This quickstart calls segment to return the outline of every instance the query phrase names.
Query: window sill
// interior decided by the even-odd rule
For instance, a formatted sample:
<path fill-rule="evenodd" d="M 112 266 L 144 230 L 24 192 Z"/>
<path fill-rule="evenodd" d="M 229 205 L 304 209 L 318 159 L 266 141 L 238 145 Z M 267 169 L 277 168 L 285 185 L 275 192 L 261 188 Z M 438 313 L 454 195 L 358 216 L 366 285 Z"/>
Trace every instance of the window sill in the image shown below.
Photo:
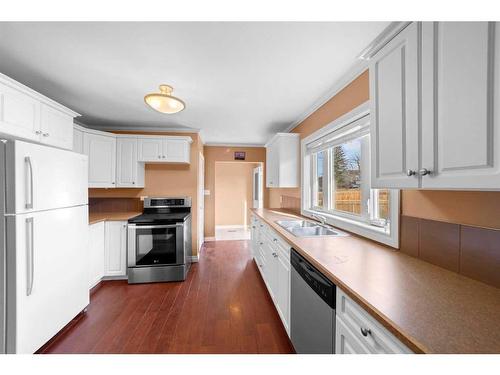
<path fill-rule="evenodd" d="M 302 215 L 314 219 L 313 215 L 319 215 L 325 217 L 326 223 L 340 229 L 348 231 L 370 239 L 387 245 L 395 248 L 399 248 L 399 241 L 398 234 L 399 228 L 399 223 L 391 222 L 390 234 L 383 228 L 378 227 L 367 224 L 366 223 L 351 219 L 341 216 L 310 209 L 302 209 Z"/>

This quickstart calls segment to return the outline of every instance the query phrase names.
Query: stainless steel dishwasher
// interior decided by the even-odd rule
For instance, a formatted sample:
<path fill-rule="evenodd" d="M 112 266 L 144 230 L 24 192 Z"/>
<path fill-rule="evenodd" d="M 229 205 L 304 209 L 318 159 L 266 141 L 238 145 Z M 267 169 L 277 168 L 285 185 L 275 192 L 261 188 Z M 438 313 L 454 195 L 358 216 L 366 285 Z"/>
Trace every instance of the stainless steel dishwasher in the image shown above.
<path fill-rule="evenodd" d="M 291 340 L 296 352 L 300 354 L 333 354 L 335 339 L 335 312 L 336 286 L 307 261 L 304 257 L 298 254 L 296 250 L 292 249 L 291 254 Z"/>

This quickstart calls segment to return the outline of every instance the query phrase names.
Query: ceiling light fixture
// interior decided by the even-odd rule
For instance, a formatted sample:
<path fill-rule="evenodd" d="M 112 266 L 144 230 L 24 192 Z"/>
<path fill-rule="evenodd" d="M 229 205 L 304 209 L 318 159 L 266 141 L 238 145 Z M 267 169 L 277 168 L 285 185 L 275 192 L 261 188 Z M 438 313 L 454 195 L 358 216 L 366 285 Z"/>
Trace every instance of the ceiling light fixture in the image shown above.
<path fill-rule="evenodd" d="M 145 103 L 155 110 L 159 112 L 169 114 L 173 114 L 182 111 L 185 107 L 185 103 L 181 100 L 171 95 L 174 87 L 165 84 L 159 85 L 160 93 L 153 93 L 149 94 L 144 97 Z"/>

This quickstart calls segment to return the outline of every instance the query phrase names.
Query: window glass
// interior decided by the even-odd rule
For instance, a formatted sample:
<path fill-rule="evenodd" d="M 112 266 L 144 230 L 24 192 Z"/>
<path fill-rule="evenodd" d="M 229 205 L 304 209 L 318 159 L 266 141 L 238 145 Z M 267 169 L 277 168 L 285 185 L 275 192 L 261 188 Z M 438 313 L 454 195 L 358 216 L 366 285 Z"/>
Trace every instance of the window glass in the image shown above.
<path fill-rule="evenodd" d="M 332 191 L 333 209 L 358 215 L 362 215 L 361 204 L 362 200 L 361 181 L 361 139 L 358 138 L 333 147 L 332 164 Z"/>

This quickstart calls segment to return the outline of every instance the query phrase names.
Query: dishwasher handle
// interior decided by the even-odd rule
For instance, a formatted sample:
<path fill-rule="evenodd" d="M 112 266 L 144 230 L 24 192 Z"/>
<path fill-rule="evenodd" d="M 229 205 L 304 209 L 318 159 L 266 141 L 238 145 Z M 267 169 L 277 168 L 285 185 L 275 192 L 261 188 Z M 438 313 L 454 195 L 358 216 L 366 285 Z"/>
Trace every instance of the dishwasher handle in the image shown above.
<path fill-rule="evenodd" d="M 323 301 L 327 303 L 331 308 L 335 309 L 336 305 L 336 286 L 295 250 L 292 247 L 291 256 L 291 264 L 293 268 L 300 276 Z"/>

